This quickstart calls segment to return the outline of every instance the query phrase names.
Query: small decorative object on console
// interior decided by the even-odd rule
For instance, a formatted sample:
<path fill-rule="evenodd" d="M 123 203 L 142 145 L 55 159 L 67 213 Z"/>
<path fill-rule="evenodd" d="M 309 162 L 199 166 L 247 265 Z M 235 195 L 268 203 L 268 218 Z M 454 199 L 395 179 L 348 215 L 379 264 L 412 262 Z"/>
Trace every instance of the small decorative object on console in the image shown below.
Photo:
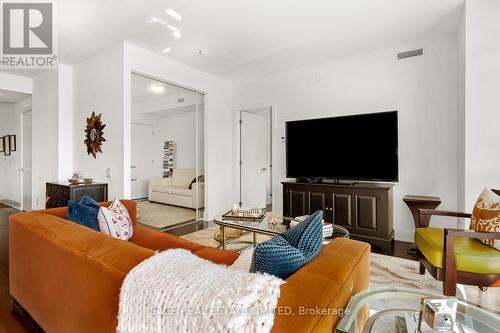
<path fill-rule="evenodd" d="M 69 180 L 68 178 L 68 182 L 72 185 L 76 185 L 85 183 L 83 179 L 71 178 Z"/>
<path fill-rule="evenodd" d="M 418 332 L 453 332 L 454 325 L 456 317 L 457 303 L 457 298 L 452 298 L 434 299 L 432 298 L 422 298 L 420 308 L 420 318 L 418 328 Z"/>

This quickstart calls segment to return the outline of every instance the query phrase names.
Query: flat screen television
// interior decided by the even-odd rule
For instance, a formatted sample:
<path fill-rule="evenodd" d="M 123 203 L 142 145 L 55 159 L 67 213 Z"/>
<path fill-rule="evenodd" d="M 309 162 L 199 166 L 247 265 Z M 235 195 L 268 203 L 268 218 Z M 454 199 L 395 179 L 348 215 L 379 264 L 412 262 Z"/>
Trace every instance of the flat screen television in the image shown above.
<path fill-rule="evenodd" d="M 293 121 L 286 122 L 286 174 L 288 178 L 308 179 L 313 178 L 322 178 L 340 180 L 360 180 L 398 182 L 398 111 L 386 112 Z"/>

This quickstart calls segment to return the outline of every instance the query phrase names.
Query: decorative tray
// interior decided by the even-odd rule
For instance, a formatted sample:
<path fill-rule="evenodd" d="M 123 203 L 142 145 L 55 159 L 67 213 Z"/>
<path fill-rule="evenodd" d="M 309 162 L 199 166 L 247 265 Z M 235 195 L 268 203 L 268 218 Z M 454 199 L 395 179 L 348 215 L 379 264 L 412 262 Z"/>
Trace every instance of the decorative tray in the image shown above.
<path fill-rule="evenodd" d="M 223 215 L 223 218 L 230 219 L 239 220 L 243 219 L 250 220 L 261 220 L 263 219 L 265 215 L 263 211 L 259 209 L 251 209 L 247 210 L 241 210 L 236 213 L 235 213 L 231 210 L 227 212 L 227 213 Z"/>

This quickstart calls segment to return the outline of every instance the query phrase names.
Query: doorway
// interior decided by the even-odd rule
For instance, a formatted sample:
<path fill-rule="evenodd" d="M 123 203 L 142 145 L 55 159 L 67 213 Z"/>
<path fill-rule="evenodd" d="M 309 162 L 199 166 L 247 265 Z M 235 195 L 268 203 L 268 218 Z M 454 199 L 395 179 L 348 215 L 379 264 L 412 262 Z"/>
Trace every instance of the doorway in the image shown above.
<path fill-rule="evenodd" d="M 247 207 L 255 207 L 272 211 L 272 107 L 264 107 L 240 111 L 239 128 L 238 127 L 240 145 L 239 149 L 240 199 L 239 205 Z"/>
<path fill-rule="evenodd" d="M 21 175 L 21 209 L 25 211 L 32 211 L 32 110 L 23 112 L 21 116 L 22 130 Z"/>
<path fill-rule="evenodd" d="M 131 131 L 131 190 L 132 198 L 138 201 L 139 223 L 161 230 L 166 230 L 203 219 L 205 204 L 205 178 L 204 171 L 205 149 L 204 94 L 199 92 L 132 72 Z"/>
<path fill-rule="evenodd" d="M 31 112 L 32 106 L 30 94 L 7 90 L 0 89 L 0 173 L 2 176 L 0 179 L 0 202 L 16 209 L 25 210 L 31 209 L 31 134 Z M 23 150 L 26 151 L 26 157 L 23 159 Z M 24 185 L 26 185 L 26 189 L 22 190 Z M 26 172 L 21 171 L 26 167 Z M 27 181 L 22 181 L 25 176 Z"/>

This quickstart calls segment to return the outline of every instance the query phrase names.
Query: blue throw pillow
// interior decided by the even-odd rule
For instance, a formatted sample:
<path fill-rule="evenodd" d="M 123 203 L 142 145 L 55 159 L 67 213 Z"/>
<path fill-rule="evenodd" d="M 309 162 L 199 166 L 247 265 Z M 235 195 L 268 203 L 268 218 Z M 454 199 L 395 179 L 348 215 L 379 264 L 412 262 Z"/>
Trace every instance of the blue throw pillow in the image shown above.
<path fill-rule="evenodd" d="M 317 211 L 296 226 L 277 236 L 256 246 L 252 262 L 251 272 L 259 272 L 272 274 L 283 279 L 287 278 L 318 255 L 322 247 L 323 236 L 322 231 L 322 227 L 323 211 Z"/>
<path fill-rule="evenodd" d="M 89 197 L 85 196 L 79 202 L 70 200 L 68 206 L 67 218 L 72 221 L 76 223 L 90 228 L 96 231 L 100 231 L 97 217 L 100 207 L 95 200 Z"/>

